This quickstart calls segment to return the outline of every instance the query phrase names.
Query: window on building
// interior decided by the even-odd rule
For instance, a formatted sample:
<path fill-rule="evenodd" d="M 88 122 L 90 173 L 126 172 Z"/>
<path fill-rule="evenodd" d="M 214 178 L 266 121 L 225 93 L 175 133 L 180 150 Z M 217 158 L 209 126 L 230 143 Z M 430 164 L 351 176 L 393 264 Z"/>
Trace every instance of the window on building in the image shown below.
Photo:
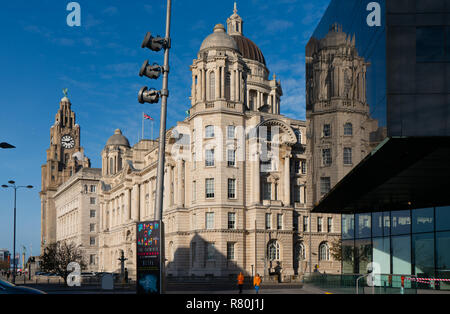
<path fill-rule="evenodd" d="M 306 260 L 306 255 L 305 248 L 303 242 L 297 242 L 295 248 L 295 258 L 297 261 L 301 261 Z"/>
<path fill-rule="evenodd" d="M 206 246 L 206 256 L 208 261 L 211 261 L 215 259 L 215 243 L 209 242 Z"/>
<path fill-rule="evenodd" d="M 215 82 L 215 72 L 211 72 L 210 74 L 209 87 L 209 100 L 215 100 L 215 87 L 216 89 Z"/>
<path fill-rule="evenodd" d="M 96 198 L 92 198 L 91 196 L 90 200 L 90 204 L 93 205 L 97 204 L 96 203 Z"/>
<path fill-rule="evenodd" d="M 317 232 L 322 232 L 322 228 L 323 220 L 321 217 L 318 217 L 317 222 Z"/>
<path fill-rule="evenodd" d="M 205 151 L 205 166 L 208 167 L 213 167 L 215 165 L 214 150 L 215 149 L 210 149 Z"/>
<path fill-rule="evenodd" d="M 276 241 L 271 241 L 268 245 L 268 258 L 270 261 L 274 261 L 279 260 L 280 256 L 280 247 L 278 242 Z"/>
<path fill-rule="evenodd" d="M 331 233 L 332 231 L 332 219 L 333 218 L 329 217 L 327 219 L 327 231 Z"/>
<path fill-rule="evenodd" d="M 260 165 L 261 169 L 261 172 L 271 172 L 272 170 L 272 160 L 268 159 L 270 160 L 265 161 L 261 161 Z"/>
<path fill-rule="evenodd" d="M 417 62 L 445 62 L 450 60 L 450 43 L 449 45 L 450 37 L 450 27 L 440 26 L 427 26 L 423 27 L 417 27 L 416 32 L 416 56 Z"/>
<path fill-rule="evenodd" d="M 294 165 L 294 169 L 296 170 L 294 170 L 296 174 L 300 174 L 301 170 L 301 164 L 300 160 L 295 160 Z"/>
<path fill-rule="evenodd" d="M 230 139 L 234 139 L 235 137 L 235 126 L 231 125 L 227 127 L 227 138 Z"/>
<path fill-rule="evenodd" d="M 324 124 L 323 129 L 323 137 L 330 137 L 331 135 L 331 125 L 329 124 Z"/>
<path fill-rule="evenodd" d="M 230 72 L 227 72 L 225 75 L 225 99 L 229 100 L 231 99 L 230 94 L 231 96 L 231 76 Z"/>
<path fill-rule="evenodd" d="M 306 161 L 302 161 L 302 174 L 306 174 L 307 172 L 307 166 Z"/>
<path fill-rule="evenodd" d="M 88 193 L 88 186 L 86 185 L 85 184 L 83 188 L 84 192 L 84 193 Z"/>
<path fill-rule="evenodd" d="M 196 170 L 196 161 L 197 163 L 196 158 L 196 154 L 197 153 L 193 152 L 192 157 L 192 166 L 193 170 Z"/>
<path fill-rule="evenodd" d="M 228 150 L 227 153 L 227 162 L 229 167 L 235 167 L 236 163 L 235 157 L 236 155 L 236 151 L 234 150 Z"/>
<path fill-rule="evenodd" d="M 330 258 L 329 246 L 328 245 L 326 242 L 324 242 L 320 244 L 319 249 L 319 261 L 328 261 Z"/>
<path fill-rule="evenodd" d="M 213 198 L 215 197 L 214 188 L 214 179 L 212 178 L 208 178 L 210 179 L 206 179 L 205 183 L 206 189 L 206 198 Z"/>
<path fill-rule="evenodd" d="M 309 218 L 308 216 L 304 216 L 303 219 L 303 231 L 305 232 L 309 231 Z"/>
<path fill-rule="evenodd" d="M 301 188 L 303 187 L 296 185 L 294 187 L 294 202 L 296 203 L 300 203 L 301 201 Z"/>
<path fill-rule="evenodd" d="M 299 216 L 298 212 L 294 211 L 293 214 L 293 229 L 294 231 L 298 231 L 299 230 L 298 226 L 299 228 L 299 220 L 300 214 Z"/>
<path fill-rule="evenodd" d="M 331 187 L 331 184 L 330 177 L 321 177 L 320 180 L 320 187 L 321 195 L 325 195 L 326 194 L 330 191 Z"/>
<path fill-rule="evenodd" d="M 327 149 L 322 149 L 322 162 L 323 166 L 330 166 L 332 163 L 331 149 L 329 148 L 325 148 Z"/>
<path fill-rule="evenodd" d="M 271 225 L 272 215 L 270 213 L 266 213 L 265 218 L 265 226 L 266 230 L 267 230 L 271 229 Z"/>
<path fill-rule="evenodd" d="M 96 210 L 90 210 L 90 218 L 95 218 L 96 216 Z"/>
<path fill-rule="evenodd" d="M 90 224 L 90 232 L 95 232 L 95 224 Z"/>
<path fill-rule="evenodd" d="M 95 265 L 96 263 L 96 255 L 92 255 L 91 253 L 89 260 L 89 264 L 91 265 Z"/>
<path fill-rule="evenodd" d="M 206 229 L 214 229 L 214 214 L 213 212 L 211 213 L 206 213 Z"/>
<path fill-rule="evenodd" d="M 205 127 L 205 138 L 213 138 L 215 137 L 214 126 L 210 125 L 209 125 Z"/>
<path fill-rule="evenodd" d="M 96 244 L 96 238 L 94 237 L 90 237 L 90 245 L 93 246 Z"/>
<path fill-rule="evenodd" d="M 297 143 L 300 144 L 302 143 L 302 134 L 300 130 L 295 130 L 295 134 L 297 139 Z"/>
<path fill-rule="evenodd" d="M 229 260 L 230 261 L 235 259 L 235 243 L 233 242 L 227 242 L 227 260 Z"/>
<path fill-rule="evenodd" d="M 346 123 L 344 126 L 344 135 L 347 136 L 352 136 L 353 134 L 353 125 L 350 123 Z"/>
<path fill-rule="evenodd" d="M 197 191 L 197 182 L 195 181 L 193 181 L 192 188 L 192 200 L 195 201 L 196 201 Z"/>
<path fill-rule="evenodd" d="M 231 199 L 235 199 L 236 197 L 236 179 L 228 179 L 228 198 Z"/>
<path fill-rule="evenodd" d="M 343 154 L 344 164 L 347 165 L 352 165 L 352 148 L 350 148 L 346 147 L 345 149 L 344 147 L 344 156 Z"/>
<path fill-rule="evenodd" d="M 271 192 L 272 188 L 272 183 L 268 182 L 263 182 L 263 200 L 271 200 L 272 198 Z"/>
<path fill-rule="evenodd" d="M 283 215 L 281 214 L 277 214 L 277 230 L 282 230 L 283 228 Z"/>
<path fill-rule="evenodd" d="M 96 191 L 96 186 L 95 185 L 91 185 L 90 187 L 90 191 L 91 193 L 95 193 Z"/>
<path fill-rule="evenodd" d="M 228 229 L 236 229 L 236 214 L 234 213 L 228 213 Z"/>

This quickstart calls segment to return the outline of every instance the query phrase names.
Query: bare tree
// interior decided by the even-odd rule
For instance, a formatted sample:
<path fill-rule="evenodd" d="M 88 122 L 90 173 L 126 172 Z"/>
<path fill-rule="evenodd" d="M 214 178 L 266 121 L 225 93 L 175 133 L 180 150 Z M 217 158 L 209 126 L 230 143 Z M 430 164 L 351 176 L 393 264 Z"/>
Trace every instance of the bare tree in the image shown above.
<path fill-rule="evenodd" d="M 82 252 L 79 245 L 78 246 L 73 243 L 61 242 L 57 242 L 51 244 L 46 247 L 42 256 L 41 257 L 41 270 L 45 272 L 50 272 L 58 275 L 63 278 L 65 283 L 67 284 L 67 278 L 71 271 L 67 269 L 68 265 L 73 262 L 80 264 L 81 271 L 86 268 L 86 264 L 83 258 Z"/>

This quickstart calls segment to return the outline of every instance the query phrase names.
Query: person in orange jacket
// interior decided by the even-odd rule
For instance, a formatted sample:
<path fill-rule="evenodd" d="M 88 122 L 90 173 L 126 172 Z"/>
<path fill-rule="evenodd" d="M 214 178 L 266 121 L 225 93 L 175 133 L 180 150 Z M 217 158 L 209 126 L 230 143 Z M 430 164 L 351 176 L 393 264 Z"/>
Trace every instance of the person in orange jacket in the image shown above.
<path fill-rule="evenodd" d="M 241 271 L 237 277 L 239 292 L 239 294 L 242 294 L 242 291 L 244 283 L 244 276 Z"/>
<path fill-rule="evenodd" d="M 257 295 L 259 292 L 260 287 L 261 283 L 261 278 L 259 274 L 255 274 L 257 275 L 255 276 L 253 282 L 256 292 Z"/>

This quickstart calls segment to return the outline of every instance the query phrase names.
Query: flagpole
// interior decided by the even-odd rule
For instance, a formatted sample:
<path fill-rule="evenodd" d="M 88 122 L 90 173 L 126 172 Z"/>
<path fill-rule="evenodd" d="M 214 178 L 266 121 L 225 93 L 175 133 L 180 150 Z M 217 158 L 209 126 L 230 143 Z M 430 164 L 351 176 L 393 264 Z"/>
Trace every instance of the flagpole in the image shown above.
<path fill-rule="evenodd" d="M 144 111 L 142 114 L 142 139 L 145 139 L 144 126 Z"/>

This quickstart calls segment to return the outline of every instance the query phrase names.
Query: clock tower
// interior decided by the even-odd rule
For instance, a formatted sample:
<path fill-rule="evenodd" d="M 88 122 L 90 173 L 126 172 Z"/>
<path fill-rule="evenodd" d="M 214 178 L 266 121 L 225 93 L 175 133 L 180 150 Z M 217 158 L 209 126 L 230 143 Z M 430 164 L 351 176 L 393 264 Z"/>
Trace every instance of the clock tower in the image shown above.
<path fill-rule="evenodd" d="M 65 95 L 60 102 L 60 107 L 56 115 L 54 124 L 50 130 L 50 146 L 46 152 L 46 163 L 41 168 L 42 172 L 41 189 L 40 195 L 41 201 L 41 252 L 45 246 L 56 241 L 56 218 L 55 203 L 53 198 L 59 186 L 65 183 L 68 179 L 82 168 L 90 168 L 90 160 L 84 156 L 84 150 L 80 145 L 80 127 L 76 122 L 75 114 L 71 109 L 71 103 L 67 96 L 67 90 L 65 90 Z"/>

